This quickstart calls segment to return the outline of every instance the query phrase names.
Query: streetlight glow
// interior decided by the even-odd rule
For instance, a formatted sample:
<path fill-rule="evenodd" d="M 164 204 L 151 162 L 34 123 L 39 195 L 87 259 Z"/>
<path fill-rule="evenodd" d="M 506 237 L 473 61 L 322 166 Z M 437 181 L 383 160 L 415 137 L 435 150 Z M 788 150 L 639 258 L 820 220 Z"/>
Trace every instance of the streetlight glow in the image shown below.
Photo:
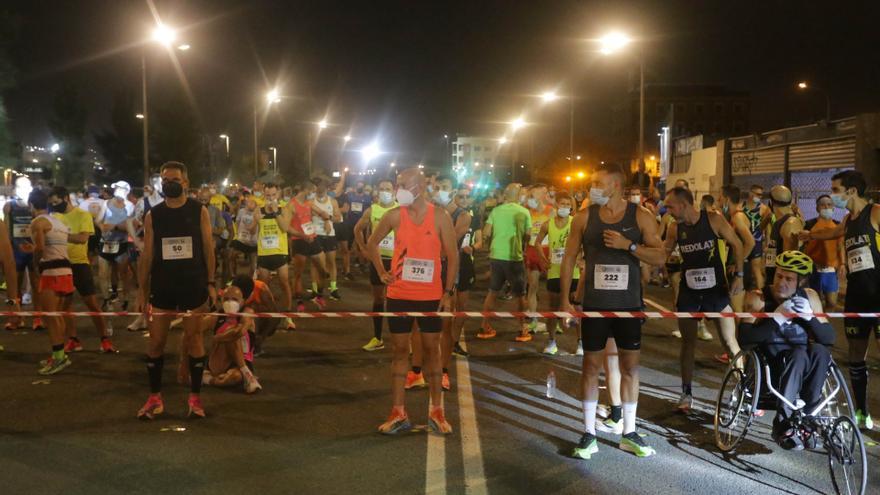
<path fill-rule="evenodd" d="M 508 141 L 507 137 L 503 137 L 499 138 L 499 143 L 502 144 L 502 145 L 507 143 Z"/>
<path fill-rule="evenodd" d="M 174 30 L 163 24 L 158 24 L 154 30 L 152 34 L 152 39 L 157 42 L 167 47 L 171 45 L 177 38 L 177 34 Z"/>
<path fill-rule="evenodd" d="M 368 163 L 377 157 L 381 152 L 377 143 L 373 141 L 361 150 L 361 152 L 366 163 Z"/>
<path fill-rule="evenodd" d="M 61 146 L 57 143 L 53 143 L 50 148 L 50 150 L 52 153 L 56 153 L 59 151 L 60 147 Z"/>
<path fill-rule="evenodd" d="M 798 81 L 797 87 L 800 89 L 807 89 L 808 87 L 808 83 L 805 81 L 800 81 L 799 83 Z"/>
<path fill-rule="evenodd" d="M 520 129 L 526 125 L 526 123 L 523 117 L 518 117 L 512 121 L 510 125 L 511 125 L 511 127 L 514 132 Z"/>
<path fill-rule="evenodd" d="M 280 102 L 281 98 L 279 92 L 277 88 L 271 90 L 266 93 L 266 99 L 269 104 Z"/>
<path fill-rule="evenodd" d="M 326 129 L 328 126 L 326 119 L 322 119 L 317 125 L 318 125 L 319 129 Z"/>
<path fill-rule="evenodd" d="M 184 43 L 185 44 L 178 45 L 177 48 L 178 50 L 185 51 L 189 50 L 191 47 L 191 45 Z"/>
<path fill-rule="evenodd" d="M 343 138 L 345 142 L 349 142 L 352 139 L 350 135 L 345 135 L 347 136 L 343 136 L 345 137 Z"/>
<path fill-rule="evenodd" d="M 600 45 L 600 52 L 604 55 L 610 55 L 619 51 L 628 45 L 632 40 L 625 34 L 618 31 L 614 31 L 602 36 L 598 41 Z"/>
<path fill-rule="evenodd" d="M 143 120 L 145 117 L 143 113 L 139 113 L 134 116 L 138 119 L 139 119 Z"/>
<path fill-rule="evenodd" d="M 220 133 L 219 138 L 224 139 L 228 139 L 228 135 L 225 134 L 221 134 Z"/>
<path fill-rule="evenodd" d="M 559 97 L 555 91 L 546 91 L 541 95 L 541 99 L 546 103 L 552 102 L 559 98 Z"/>

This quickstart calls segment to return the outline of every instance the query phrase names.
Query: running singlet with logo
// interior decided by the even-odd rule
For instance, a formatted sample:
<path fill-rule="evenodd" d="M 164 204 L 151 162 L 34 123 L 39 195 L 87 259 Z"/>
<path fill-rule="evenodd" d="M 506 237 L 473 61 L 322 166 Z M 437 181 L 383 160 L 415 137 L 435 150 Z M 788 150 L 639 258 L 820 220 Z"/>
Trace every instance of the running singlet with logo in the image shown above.
<path fill-rule="evenodd" d="M 566 220 L 565 226 L 561 228 L 557 227 L 555 219 L 549 221 L 548 226 L 548 233 L 550 257 L 550 265 L 547 275 L 547 279 L 556 279 L 560 277 L 561 262 L 564 255 L 566 243 L 567 243 L 573 219 L 570 215 Z M 576 265 L 573 270 L 572 280 L 576 280 L 580 278 L 580 272 Z"/>
<path fill-rule="evenodd" d="M 300 203 L 295 197 L 290 203 L 293 207 L 293 215 L 291 219 L 291 226 L 297 229 L 306 236 L 313 239 L 316 235 L 316 231 L 315 226 L 312 222 L 312 217 L 311 202 Z"/>
<path fill-rule="evenodd" d="M 72 274 L 67 247 L 69 231 L 68 227 L 60 220 L 47 214 L 41 214 L 36 218 L 43 218 L 50 222 L 52 228 L 45 234 L 43 254 L 39 264 L 41 276 L 60 276 Z"/>
<path fill-rule="evenodd" d="M 597 204 L 589 206 L 589 216 L 582 240 L 584 255 L 586 263 L 583 305 L 585 309 L 610 310 L 634 310 L 643 308 L 642 293 L 640 279 L 640 261 L 626 250 L 615 249 L 606 247 L 603 238 L 603 231 L 608 229 L 620 232 L 624 237 L 637 244 L 641 243 L 642 237 L 637 220 L 638 205 L 627 203 L 625 214 L 621 220 L 614 224 L 606 224 L 599 217 L 600 208 Z"/>
<path fill-rule="evenodd" d="M 330 197 L 326 196 L 323 201 L 316 198 L 314 201 L 314 205 L 329 216 L 330 220 L 325 221 L 322 217 L 313 212 L 311 221 L 317 235 L 322 236 L 335 236 L 335 230 L 332 223 L 333 211 L 333 204 Z"/>
<path fill-rule="evenodd" d="M 258 256 L 287 255 L 288 249 L 287 234 L 283 231 L 278 223 L 280 216 L 280 211 L 277 210 L 271 213 L 267 212 L 264 207 L 261 211 L 262 217 L 259 221 L 258 228 L 258 243 L 257 241 Z"/>
<path fill-rule="evenodd" d="M 682 271 L 681 290 L 698 290 L 718 289 L 726 292 L 727 284 L 723 257 L 721 251 L 720 240 L 712 228 L 707 211 L 700 211 L 700 217 L 693 226 L 683 222 L 677 225 L 677 243 L 682 259 Z"/>
<path fill-rule="evenodd" d="M 153 256 L 151 269 L 152 289 L 153 294 L 171 287 L 185 286 L 202 288 L 207 286 L 207 268 L 202 241 L 201 220 L 202 204 L 196 200 L 188 198 L 182 206 L 175 208 L 169 207 L 165 201 L 153 207 L 150 212 L 153 234 Z"/>
<path fill-rule="evenodd" d="M 353 225 L 358 221 L 366 210 L 371 207 L 371 195 L 364 193 L 359 194 L 355 192 L 348 193 L 349 210 L 346 214 L 344 219 L 346 223 Z"/>
<path fill-rule="evenodd" d="M 434 205 L 429 203 L 422 224 L 416 225 L 411 219 L 408 208 L 400 208 L 400 225 L 396 231 L 391 270 L 394 280 L 387 288 L 387 298 L 411 301 L 431 301 L 441 299 L 442 294 L 441 271 L 441 240 L 435 224 Z"/>
<path fill-rule="evenodd" d="M 249 210 L 246 208 L 241 208 L 238 212 L 237 216 L 236 239 L 243 244 L 249 246 L 256 246 L 256 233 L 250 230 L 255 221 L 255 217 L 254 212 Z"/>
<path fill-rule="evenodd" d="M 390 210 L 398 207 L 398 205 L 395 201 L 391 206 L 383 207 L 378 203 L 371 205 L 370 210 L 370 215 L 371 227 L 374 231 L 384 215 Z M 394 255 L 395 239 L 395 233 L 392 229 L 379 243 L 379 249 L 381 257 L 386 258 L 390 258 Z"/>
<path fill-rule="evenodd" d="M 763 231 L 760 227 L 761 221 L 761 204 L 756 207 L 751 209 L 744 208 L 743 211 L 749 219 L 750 229 L 756 243 L 763 241 Z"/>
<path fill-rule="evenodd" d="M 529 209 L 532 224 L 532 228 L 530 234 L 530 238 L 529 245 L 533 247 L 543 224 L 551 220 L 553 213 L 553 208 L 549 205 L 545 205 L 541 210 L 537 211 Z M 544 246 L 548 245 L 548 237 L 545 237 L 541 244 Z"/>
<path fill-rule="evenodd" d="M 474 242 L 474 225 L 473 220 L 469 224 L 468 229 L 463 236 L 457 239 L 457 241 L 459 248 L 460 257 L 465 256 L 473 259 L 472 255 L 463 252 L 461 249 L 471 246 Z M 457 223 L 457 221 L 461 214 L 468 213 L 468 210 L 461 208 L 456 208 L 451 215 L 453 226 Z"/>
<path fill-rule="evenodd" d="M 108 254 L 120 254 L 120 245 L 128 240 L 128 233 L 115 228 L 102 234 L 102 241 L 101 252 Z M 114 200 L 109 200 L 106 205 L 106 209 L 103 223 L 115 226 L 122 224 L 127 220 L 128 214 L 124 204 L 121 208 L 116 205 Z"/>
<path fill-rule="evenodd" d="M 768 285 L 772 284 L 775 274 L 775 264 L 777 255 L 784 249 L 784 245 L 781 234 L 781 229 L 787 220 L 793 216 L 790 212 L 775 221 L 771 229 L 764 260 L 765 268 L 765 284 Z"/>
<path fill-rule="evenodd" d="M 871 217 L 873 205 L 868 204 L 862 210 L 858 216 L 847 220 L 844 237 L 845 261 L 847 268 L 847 286 L 855 290 L 848 291 L 845 301 L 846 311 L 861 309 L 876 309 L 877 299 L 880 295 L 880 252 L 877 247 L 880 243 L 880 235 L 872 225 Z"/>
<path fill-rule="evenodd" d="M 30 225 L 33 218 L 30 208 L 26 206 L 23 207 L 19 205 L 18 200 L 14 200 L 9 203 L 11 207 L 9 213 L 12 221 L 8 221 L 13 248 L 18 252 L 21 244 L 31 244 L 30 233 Z"/>

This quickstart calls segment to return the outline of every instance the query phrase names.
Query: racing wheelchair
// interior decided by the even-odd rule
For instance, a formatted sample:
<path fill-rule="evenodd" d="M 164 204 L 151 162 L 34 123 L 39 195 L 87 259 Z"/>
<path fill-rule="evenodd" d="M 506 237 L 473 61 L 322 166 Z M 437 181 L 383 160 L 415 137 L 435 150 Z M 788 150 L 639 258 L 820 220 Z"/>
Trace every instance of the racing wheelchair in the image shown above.
<path fill-rule="evenodd" d="M 827 453 L 831 479 L 837 494 L 864 495 L 867 482 L 867 456 L 862 437 L 855 422 L 851 394 L 840 369 L 832 359 L 823 388 L 822 400 L 813 411 L 804 410 L 804 403 L 800 398 L 793 405 L 777 390 L 780 381 L 776 380 L 766 359 L 759 348 L 744 349 L 733 359 L 723 379 L 717 398 L 714 417 L 715 442 L 719 449 L 725 453 L 733 451 L 745 436 L 759 410 L 776 411 L 778 403 L 783 403 L 794 410 L 790 423 L 799 434 L 804 431 L 810 432 L 819 440 Z"/>

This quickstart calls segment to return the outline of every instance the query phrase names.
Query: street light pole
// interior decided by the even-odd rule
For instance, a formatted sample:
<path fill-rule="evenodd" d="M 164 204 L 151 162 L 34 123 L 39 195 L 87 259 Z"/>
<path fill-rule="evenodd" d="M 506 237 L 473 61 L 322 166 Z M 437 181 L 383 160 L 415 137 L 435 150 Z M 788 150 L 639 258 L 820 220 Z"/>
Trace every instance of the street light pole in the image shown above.
<path fill-rule="evenodd" d="M 148 125 L 149 119 L 148 114 L 147 87 L 146 58 L 145 48 L 141 50 L 142 62 L 141 66 L 142 72 L 142 91 L 143 137 L 143 173 L 144 185 L 149 184 L 150 172 L 148 142 Z"/>
<path fill-rule="evenodd" d="M 573 151 L 574 129 L 574 96 L 573 94 L 569 96 L 570 106 L 570 114 L 569 145 L 569 156 L 571 159 L 570 168 L 570 172 L 572 172 L 574 167 L 574 155 Z"/>
<path fill-rule="evenodd" d="M 645 89 L 644 66 L 644 58 L 640 56 L 640 85 L 639 108 L 639 128 L 638 169 L 640 174 L 645 174 L 644 149 L 644 138 L 645 116 Z"/>
<path fill-rule="evenodd" d="M 259 173 L 259 169 L 258 132 L 258 106 L 255 102 L 253 116 L 253 139 L 254 147 L 253 151 L 254 155 L 254 176 L 255 180 Z"/>
<path fill-rule="evenodd" d="M 312 160 L 313 154 L 312 147 L 313 137 L 311 127 L 308 132 L 307 139 L 308 140 L 307 145 L 307 153 L 308 173 L 308 177 L 311 178 L 312 176 Z"/>
<path fill-rule="evenodd" d="M 277 163 L 277 148 L 275 147 L 269 147 L 270 151 L 271 149 L 273 153 L 273 174 L 277 176 L 277 168 L 278 170 Z"/>

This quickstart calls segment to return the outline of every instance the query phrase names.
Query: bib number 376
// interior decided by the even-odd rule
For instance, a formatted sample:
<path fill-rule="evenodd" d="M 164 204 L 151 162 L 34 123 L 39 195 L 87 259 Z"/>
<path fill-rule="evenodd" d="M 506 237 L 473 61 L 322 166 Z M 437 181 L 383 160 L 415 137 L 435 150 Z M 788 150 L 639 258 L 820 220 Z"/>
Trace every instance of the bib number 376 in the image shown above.
<path fill-rule="evenodd" d="M 431 283 L 433 280 L 435 266 L 433 260 L 429 260 L 412 258 L 405 258 L 404 263 L 402 278 L 405 281 L 425 283 Z"/>

